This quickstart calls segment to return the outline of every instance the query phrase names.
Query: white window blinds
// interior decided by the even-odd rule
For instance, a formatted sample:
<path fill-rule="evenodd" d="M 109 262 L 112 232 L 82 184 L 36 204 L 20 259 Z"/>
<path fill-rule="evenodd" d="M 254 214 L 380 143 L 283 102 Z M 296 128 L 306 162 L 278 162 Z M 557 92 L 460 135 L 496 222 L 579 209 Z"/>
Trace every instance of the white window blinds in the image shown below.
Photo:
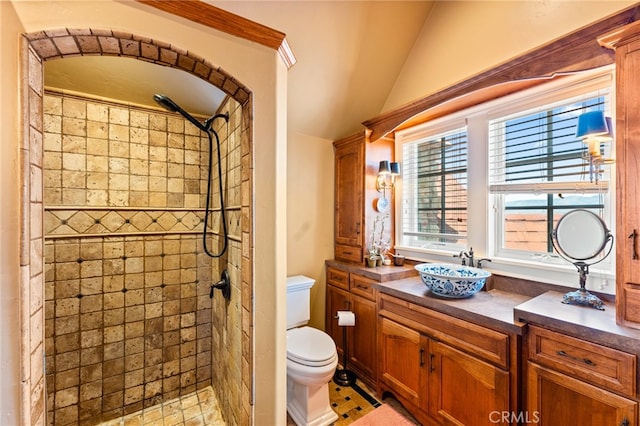
<path fill-rule="evenodd" d="M 608 93 L 590 93 L 580 97 L 507 116 L 497 118 L 489 122 L 489 175 L 490 191 L 494 193 L 504 193 L 520 191 L 535 192 L 579 192 L 602 191 L 602 185 L 595 185 L 590 182 L 588 164 L 585 158 L 587 146 L 574 136 L 578 117 L 581 113 L 594 110 L 608 110 L 609 97 Z"/>
<path fill-rule="evenodd" d="M 414 247 L 430 247 L 435 245 L 466 244 L 467 224 L 467 136 L 466 127 L 457 129 L 434 135 L 422 137 L 417 140 L 403 144 L 403 167 L 402 244 Z"/>

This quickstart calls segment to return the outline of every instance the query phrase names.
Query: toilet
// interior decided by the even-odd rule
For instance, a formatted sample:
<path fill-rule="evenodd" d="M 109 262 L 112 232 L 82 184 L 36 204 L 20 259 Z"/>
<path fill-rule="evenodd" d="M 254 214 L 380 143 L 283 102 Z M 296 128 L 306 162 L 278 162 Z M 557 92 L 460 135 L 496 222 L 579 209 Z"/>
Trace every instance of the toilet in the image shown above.
<path fill-rule="evenodd" d="M 310 290 L 314 283 L 314 279 L 299 275 L 287 277 L 287 410 L 290 416 L 298 426 L 326 426 L 336 421 L 339 417 L 330 407 L 328 383 L 331 379 L 339 362 L 335 344 L 331 337 L 320 330 L 307 326 L 310 316 Z"/>

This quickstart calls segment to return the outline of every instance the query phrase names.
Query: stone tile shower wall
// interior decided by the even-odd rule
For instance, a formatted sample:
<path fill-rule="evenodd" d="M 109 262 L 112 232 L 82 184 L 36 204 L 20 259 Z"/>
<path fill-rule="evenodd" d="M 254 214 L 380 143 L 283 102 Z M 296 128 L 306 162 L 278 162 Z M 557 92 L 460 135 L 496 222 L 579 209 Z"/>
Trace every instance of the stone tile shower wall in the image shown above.
<path fill-rule="evenodd" d="M 44 63 L 49 60 L 82 55 L 114 55 L 142 60 L 185 71 L 214 85 L 240 104 L 226 105 L 225 109 L 231 112 L 233 145 L 241 144 L 241 166 L 242 260 L 233 263 L 232 273 L 237 273 L 235 264 L 242 263 L 241 277 L 232 283 L 232 300 L 235 306 L 240 300 L 242 315 L 241 332 L 233 321 L 225 321 L 223 337 L 231 333 L 241 333 L 233 339 L 242 339 L 242 381 L 231 383 L 234 389 L 241 389 L 241 399 L 231 400 L 227 393 L 228 403 L 220 407 L 228 424 L 251 424 L 253 416 L 253 248 L 253 167 L 252 98 L 250 90 L 208 59 L 169 43 L 119 31 L 104 29 L 61 28 L 24 34 L 21 40 L 21 110 L 23 118 L 20 145 L 21 170 L 18 179 L 21 186 L 20 235 L 20 316 L 21 390 L 22 402 L 20 424 L 25 426 L 51 423 L 47 416 L 44 364 L 44 239 L 43 212 L 43 88 Z M 216 365 L 227 356 L 237 355 L 223 346 L 214 347 L 212 351 Z M 217 393 L 236 376 L 228 374 L 225 381 L 212 383 Z"/>
<path fill-rule="evenodd" d="M 231 100 L 224 107 L 232 114 L 228 127 L 223 120 L 216 124 L 223 142 L 223 163 L 230 241 L 229 252 L 221 261 L 213 261 L 203 253 L 200 233 L 204 212 L 208 142 L 192 124 L 173 114 L 75 96 L 47 92 L 43 101 L 45 277 L 45 339 L 48 418 L 50 424 L 90 424 L 132 412 L 212 384 L 214 374 L 222 387 L 242 382 L 242 366 L 211 361 L 231 358 L 242 359 L 242 310 L 239 302 L 225 303 L 219 294 L 213 301 L 209 298 L 209 284 L 218 279 L 221 269 L 228 269 L 234 284 L 241 282 L 242 254 L 240 144 L 240 107 Z M 219 230 L 217 176 L 214 180 L 212 227 Z M 226 417 L 242 418 L 238 402 L 228 401 L 233 409 Z M 210 239 L 213 252 L 219 249 L 218 238 Z M 223 399 L 242 401 L 241 395 L 227 395 Z M 239 296 L 239 287 L 231 291 Z"/>

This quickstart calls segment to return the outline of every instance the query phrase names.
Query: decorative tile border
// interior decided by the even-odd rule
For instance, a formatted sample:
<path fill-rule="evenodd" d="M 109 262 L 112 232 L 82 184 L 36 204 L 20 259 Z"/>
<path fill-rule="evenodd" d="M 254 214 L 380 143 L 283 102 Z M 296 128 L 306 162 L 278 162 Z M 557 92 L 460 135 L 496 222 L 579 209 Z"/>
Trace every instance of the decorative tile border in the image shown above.
<path fill-rule="evenodd" d="M 169 234 L 202 233 L 205 213 L 204 209 L 173 209 L 169 210 L 161 209 L 110 209 L 44 208 L 44 222 L 45 238 L 49 240 L 63 238 L 94 237 L 124 235 L 122 236 Z M 232 240 L 241 241 L 241 210 L 237 207 L 225 208 L 228 236 Z M 212 210 L 209 214 L 209 228 L 219 230 L 220 210 Z M 220 235 L 220 232 L 208 231 L 213 235 Z"/>
<path fill-rule="evenodd" d="M 127 210 L 122 211 L 114 210 L 81 210 L 45 209 L 44 221 L 46 238 L 50 238 L 58 236 L 80 236 L 88 234 L 118 234 L 170 232 L 201 231 L 201 225 L 204 221 L 204 211 Z"/>

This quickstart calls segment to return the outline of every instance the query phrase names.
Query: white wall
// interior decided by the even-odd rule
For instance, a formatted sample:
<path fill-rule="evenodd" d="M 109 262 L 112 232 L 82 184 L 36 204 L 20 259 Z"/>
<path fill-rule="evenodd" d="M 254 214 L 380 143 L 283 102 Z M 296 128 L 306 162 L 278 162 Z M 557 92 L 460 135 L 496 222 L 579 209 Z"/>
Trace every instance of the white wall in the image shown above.
<path fill-rule="evenodd" d="M 312 137 L 290 131 L 288 135 L 287 228 L 288 239 L 287 244 L 287 275 L 305 275 L 316 280 L 311 292 L 311 318 L 310 325 L 320 329 L 324 329 L 326 279 L 324 261 L 333 258 L 334 252 L 333 242 L 334 232 L 334 157 L 332 141 Z"/>
<path fill-rule="evenodd" d="M 384 106 L 384 111 L 388 111 L 414 100 L 433 93 L 486 70 L 634 4 L 633 0 L 615 1 L 562 0 L 548 1 L 527 1 L 441 1 L 436 3 Z"/>
<path fill-rule="evenodd" d="M 284 209 L 276 209 L 277 205 L 286 205 L 286 68 L 275 51 L 166 14 L 139 3 L 107 0 L 100 1 L 1 2 L 2 66 L 0 70 L 2 89 L 0 124 L 2 201 L 5 208 L 0 213 L 2 232 L 0 239 L 2 249 L 0 293 L 2 308 L 0 312 L 0 335 L 3 339 L 0 355 L 0 366 L 10 363 L 8 374 L 16 370 L 18 341 L 15 335 L 17 316 L 16 298 L 18 238 L 18 175 L 17 169 L 18 131 L 18 43 L 20 33 L 62 28 L 78 28 L 111 29 L 149 37 L 195 53 L 220 67 L 254 91 L 254 133 L 255 159 L 254 163 L 255 247 L 254 259 L 256 336 L 254 349 L 257 361 L 255 365 L 255 424 L 286 424 L 286 356 L 285 327 L 286 317 L 284 308 L 273 309 L 283 304 L 286 272 L 286 215 Z M 3 419 L 10 424 L 16 424 L 16 380 L 3 380 L 0 389 Z M 4 345 L 5 332 L 12 340 Z M 3 308 L 13 302 L 12 308 Z"/>

